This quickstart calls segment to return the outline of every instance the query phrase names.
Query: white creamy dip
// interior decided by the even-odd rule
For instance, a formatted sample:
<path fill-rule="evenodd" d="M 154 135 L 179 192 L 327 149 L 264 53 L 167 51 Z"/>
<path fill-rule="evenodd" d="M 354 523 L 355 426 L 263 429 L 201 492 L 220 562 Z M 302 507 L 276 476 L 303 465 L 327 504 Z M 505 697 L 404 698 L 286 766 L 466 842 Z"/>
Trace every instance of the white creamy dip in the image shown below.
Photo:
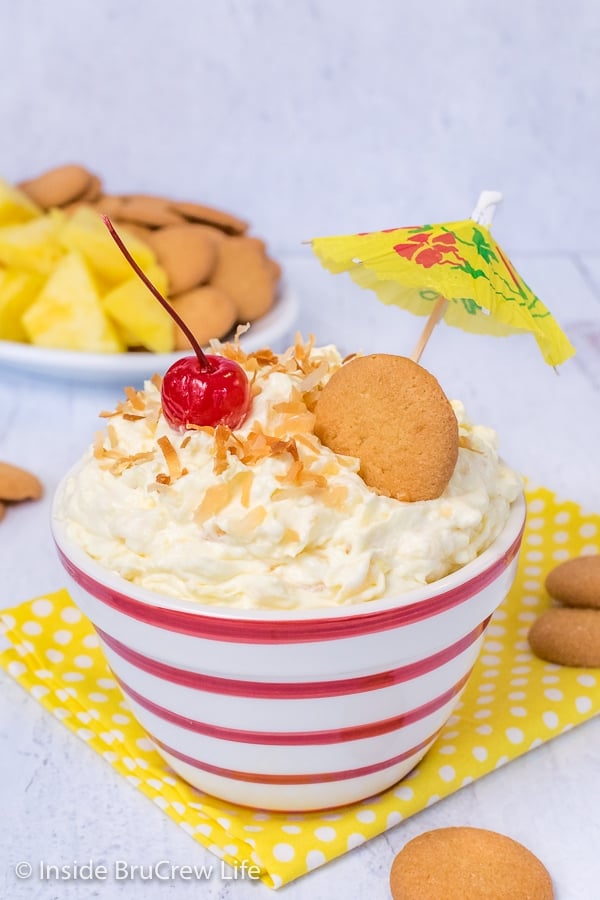
<path fill-rule="evenodd" d="M 470 562 L 495 539 L 507 520 L 510 505 L 521 491 L 520 479 L 498 460 L 495 431 L 470 423 L 460 402 L 454 402 L 461 442 L 456 468 L 447 488 L 439 499 L 408 503 L 375 494 L 360 478 L 358 459 L 338 456 L 319 442 L 313 432 L 311 406 L 318 390 L 342 362 L 334 346 L 315 349 L 299 344 L 279 357 L 231 350 L 253 379 L 255 394 L 250 415 L 240 429 L 174 431 L 161 415 L 159 380 L 147 381 L 143 392 L 128 391 L 128 399 L 106 419 L 107 426 L 66 485 L 57 514 L 66 524 L 68 536 L 99 563 L 131 582 L 170 597 L 229 607 L 300 609 L 343 605 L 398 595 L 439 578 Z"/>

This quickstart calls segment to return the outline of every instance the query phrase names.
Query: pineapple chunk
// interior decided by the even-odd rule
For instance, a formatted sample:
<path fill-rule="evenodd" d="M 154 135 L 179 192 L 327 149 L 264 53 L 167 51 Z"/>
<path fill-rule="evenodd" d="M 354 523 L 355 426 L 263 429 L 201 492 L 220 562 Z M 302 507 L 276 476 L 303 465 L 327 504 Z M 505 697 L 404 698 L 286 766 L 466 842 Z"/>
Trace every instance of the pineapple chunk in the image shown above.
<path fill-rule="evenodd" d="M 62 212 L 55 210 L 50 213 L 26 223 L 0 227 L 0 262 L 8 267 L 13 267 L 48 276 L 65 252 L 57 239 L 66 219 Z"/>
<path fill-rule="evenodd" d="M 139 278 L 135 276 L 115 288 L 103 297 L 101 302 L 104 310 L 114 322 L 118 331 L 129 346 L 142 346 L 153 352 L 169 352 L 175 348 L 175 332 L 173 320 L 158 302 Z M 156 265 L 150 267 L 145 273 L 162 294 L 166 294 L 167 284 L 167 277 L 164 269 Z"/>
<path fill-rule="evenodd" d="M 132 269 L 116 245 L 98 213 L 90 207 L 81 206 L 70 217 L 61 233 L 60 239 L 66 249 L 79 251 L 89 264 L 93 272 L 112 287 L 131 278 Z M 119 232 L 135 260 L 145 270 L 157 262 L 152 249 L 134 236 L 120 228 Z"/>
<path fill-rule="evenodd" d="M 6 225 L 19 224 L 43 215 L 41 211 L 33 201 L 25 194 L 17 188 L 0 178 L 0 225 Z"/>
<path fill-rule="evenodd" d="M 43 284 L 43 278 L 38 274 L 14 270 L 8 270 L 0 274 L 0 339 L 15 341 L 28 341 L 27 333 L 21 321 L 22 316 L 38 295 Z"/>
<path fill-rule="evenodd" d="M 68 254 L 59 262 L 38 297 L 21 318 L 31 342 L 39 346 L 93 352 L 118 352 L 125 349 L 114 328 L 103 312 L 96 286 L 84 260 L 79 253 L 73 252 Z"/>

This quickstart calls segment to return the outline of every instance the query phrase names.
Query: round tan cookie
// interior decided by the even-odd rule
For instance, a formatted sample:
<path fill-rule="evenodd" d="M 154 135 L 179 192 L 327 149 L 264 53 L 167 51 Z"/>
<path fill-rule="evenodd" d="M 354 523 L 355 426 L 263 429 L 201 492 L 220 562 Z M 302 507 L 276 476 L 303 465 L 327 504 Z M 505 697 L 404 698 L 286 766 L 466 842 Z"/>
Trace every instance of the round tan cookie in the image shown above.
<path fill-rule="evenodd" d="M 393 900 L 553 900 L 554 892 L 550 875 L 539 859 L 521 844 L 502 834 L 488 830 L 469 827 L 449 827 L 426 832 L 408 842 L 393 861 L 390 876 L 390 887 Z"/>
<path fill-rule="evenodd" d="M 21 468 L 5 462 L 0 462 L 0 500 L 15 502 L 30 499 L 38 499 L 42 496 L 43 488 L 40 482 L 35 475 Z"/>
<path fill-rule="evenodd" d="M 108 216 L 110 219 L 118 220 L 119 214 L 123 207 L 123 201 L 121 197 L 117 195 L 112 195 L 102 194 L 94 203 L 94 207 L 101 213 Z"/>
<path fill-rule="evenodd" d="M 545 585 L 548 592 L 554 599 L 568 606 L 576 607 L 600 609 L 600 554 L 583 556 L 568 560 L 554 568 L 549 574 L 546 579 Z"/>
<path fill-rule="evenodd" d="M 175 224 L 181 224 L 183 220 L 182 216 L 172 209 L 170 203 L 167 199 L 156 196 L 138 194 L 122 196 L 122 207 L 118 214 L 121 221 L 154 227 L 160 227 Z"/>
<path fill-rule="evenodd" d="M 451 477 L 458 457 L 458 424 L 452 407 L 434 376 L 408 358 L 385 354 L 376 354 L 352 359 L 335 372 L 318 397 L 315 410 L 315 431 L 321 442 L 338 454 L 357 457 L 360 461 L 360 474 L 366 484 L 379 493 L 404 501 L 430 500 L 442 495 Z"/>
<path fill-rule="evenodd" d="M 231 237 L 219 244 L 218 248 L 219 252 L 215 268 L 211 278 L 212 285 L 221 289 L 233 299 L 237 308 L 237 316 L 240 322 L 253 321 L 266 313 L 271 307 L 275 299 L 276 287 L 270 260 L 265 253 L 265 245 L 259 238 L 245 237 Z"/>
<path fill-rule="evenodd" d="M 206 285 L 175 297 L 170 301 L 172 306 L 185 322 L 201 345 L 207 344 L 213 338 L 222 339 L 233 327 L 237 319 L 237 312 L 235 304 L 231 298 L 221 290 L 210 285 Z M 191 346 L 182 330 L 176 325 L 176 350 L 187 349 Z"/>
<path fill-rule="evenodd" d="M 217 261 L 217 243 L 205 234 L 205 227 L 187 223 L 161 228 L 148 237 L 150 245 L 155 252 L 159 263 L 167 272 L 170 294 L 176 295 L 189 290 L 208 281 Z"/>
<path fill-rule="evenodd" d="M 534 654 L 540 658 L 559 665 L 575 667 L 600 667 L 600 611 L 592 609 L 552 608 L 541 615 L 532 625 L 528 635 L 529 644 Z"/>
<path fill-rule="evenodd" d="M 225 211 L 192 202 L 182 201 L 170 201 L 170 208 L 190 221 L 210 225 L 232 235 L 242 235 L 248 230 L 248 223 Z"/>
<path fill-rule="evenodd" d="M 189 224 L 194 226 L 198 233 L 204 233 L 206 237 L 215 243 L 219 243 L 228 239 L 227 233 L 215 226 L 196 222 L 190 222 Z"/>
<path fill-rule="evenodd" d="M 151 228 L 130 222 L 122 222 L 117 218 L 111 218 L 112 224 L 118 226 L 121 236 L 125 233 L 125 239 L 129 236 L 133 236 L 150 246 L 151 241 L 151 237 L 154 232 Z"/>
<path fill-rule="evenodd" d="M 95 176 L 83 167 L 75 164 L 61 166 L 48 171 L 36 178 L 23 182 L 19 186 L 31 199 L 44 209 L 66 205 L 80 198 L 92 183 Z"/>
<path fill-rule="evenodd" d="M 83 202 L 91 204 L 98 200 L 102 192 L 102 183 L 100 178 L 95 175 L 91 175 L 88 185 L 79 198 Z"/>

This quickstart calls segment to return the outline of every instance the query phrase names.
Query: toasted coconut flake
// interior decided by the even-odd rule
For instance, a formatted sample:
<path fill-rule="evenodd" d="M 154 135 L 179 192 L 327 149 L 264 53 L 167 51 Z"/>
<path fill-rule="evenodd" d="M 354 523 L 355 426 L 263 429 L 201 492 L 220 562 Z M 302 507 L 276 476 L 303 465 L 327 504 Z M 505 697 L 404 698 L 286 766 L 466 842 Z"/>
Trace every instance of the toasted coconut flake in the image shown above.
<path fill-rule="evenodd" d="M 245 352 L 241 349 L 240 338 L 250 327 L 250 323 L 238 324 L 232 342 L 223 343 L 216 339 L 212 339 L 209 343 L 212 352 L 226 357 L 242 363 L 247 359 Z"/>
<path fill-rule="evenodd" d="M 104 410 L 99 413 L 99 417 L 102 418 L 110 418 L 115 416 L 119 414 L 120 410 L 118 408 L 112 411 L 108 411 Z"/>
<path fill-rule="evenodd" d="M 119 456 L 114 459 L 115 451 L 107 451 L 105 456 L 115 460 L 106 466 L 111 473 L 116 476 L 120 476 L 124 471 L 140 463 L 151 460 L 154 456 L 153 452 L 142 452 L 126 456 Z"/>
<path fill-rule="evenodd" d="M 274 502 L 283 501 L 292 498 L 292 499 L 297 498 L 297 492 L 293 488 L 289 487 L 276 488 L 273 492 L 271 498 Z"/>
<path fill-rule="evenodd" d="M 228 468 L 228 444 L 232 433 L 230 428 L 225 425 L 218 425 L 214 432 L 215 444 L 215 460 L 213 469 L 216 474 L 221 474 Z"/>
<path fill-rule="evenodd" d="M 306 412 L 306 408 L 301 398 L 299 391 L 295 387 L 292 392 L 289 400 L 273 404 L 272 409 L 274 412 L 286 415 L 300 415 Z"/>
<path fill-rule="evenodd" d="M 298 367 L 304 374 L 308 375 L 313 369 L 317 368 L 320 364 L 310 358 L 315 342 L 315 336 L 310 334 L 307 343 L 303 343 L 301 335 L 297 332 L 294 347 L 294 355 L 296 359 Z"/>
<path fill-rule="evenodd" d="M 320 470 L 324 476 L 329 477 L 337 475 L 340 471 L 340 467 L 336 459 L 330 458 L 322 467 Z"/>
<path fill-rule="evenodd" d="M 303 414 L 289 417 L 279 428 L 275 429 L 275 434 L 284 433 L 292 433 L 296 439 L 303 434 L 311 434 L 314 432 L 315 414 L 305 409 Z"/>
<path fill-rule="evenodd" d="M 252 353 L 248 354 L 248 360 L 254 359 L 262 367 L 279 365 L 279 357 L 269 348 L 262 348 Z"/>
<path fill-rule="evenodd" d="M 158 391 L 160 391 L 162 387 L 162 382 L 163 380 L 161 375 L 155 372 L 150 379 L 151 382 Z"/>
<path fill-rule="evenodd" d="M 117 448 L 119 441 L 117 432 L 113 424 L 108 424 L 107 428 L 107 432 L 111 448 Z"/>
<path fill-rule="evenodd" d="M 280 476 L 275 476 L 281 484 L 290 485 L 312 487 L 323 488 L 327 486 L 327 479 L 323 474 L 313 471 L 300 459 L 295 459 L 285 474 Z"/>
<path fill-rule="evenodd" d="M 187 447 L 191 440 L 191 435 L 187 435 L 182 441 L 180 445 L 180 449 L 184 449 Z"/>
<path fill-rule="evenodd" d="M 330 365 L 326 360 L 322 360 L 317 366 L 310 371 L 301 382 L 299 386 L 301 391 L 308 393 L 316 387 L 330 371 Z"/>
<path fill-rule="evenodd" d="M 295 459 L 284 475 L 274 477 L 282 484 L 298 484 L 304 467 L 302 462 L 298 459 Z"/>
<path fill-rule="evenodd" d="M 125 388 L 125 392 L 127 399 L 133 408 L 141 411 L 145 409 L 145 405 L 143 397 L 141 393 L 130 386 Z"/>
<path fill-rule="evenodd" d="M 104 457 L 105 453 L 104 443 L 105 437 L 105 433 L 102 431 L 97 431 L 94 436 L 93 449 L 93 454 L 96 459 L 100 459 Z"/>
<path fill-rule="evenodd" d="M 328 485 L 323 491 L 320 496 L 324 504 L 328 507 L 336 509 L 338 511 L 342 511 L 348 495 L 348 488 L 344 485 Z"/>
<path fill-rule="evenodd" d="M 141 420 L 145 418 L 145 416 L 129 413 L 124 412 L 122 415 L 122 419 L 129 421 L 137 421 Z"/>
<path fill-rule="evenodd" d="M 467 436 L 461 435 L 459 437 L 459 447 L 481 455 L 482 451 L 477 450 L 472 444 L 470 440 Z"/>
<path fill-rule="evenodd" d="M 242 505 L 247 509 L 250 505 L 251 491 L 254 479 L 254 473 L 248 469 L 246 469 L 237 473 L 231 481 L 232 488 L 236 489 L 239 488 L 241 492 L 240 501 Z"/>
<path fill-rule="evenodd" d="M 264 506 L 257 506 L 251 510 L 248 514 L 241 519 L 231 524 L 229 529 L 232 534 L 237 537 L 242 537 L 252 534 L 260 525 L 267 516 L 267 511 Z"/>
<path fill-rule="evenodd" d="M 297 433 L 294 436 L 294 440 L 299 444 L 311 451 L 315 457 L 318 457 L 321 451 L 321 447 L 320 443 L 314 434 L 311 433 L 305 433 L 307 434 Z M 335 470 L 332 474 L 336 474 L 338 470 L 336 466 Z M 325 468 L 321 471 L 325 472 Z"/>
<path fill-rule="evenodd" d="M 298 532 L 293 529 L 288 527 L 285 530 L 283 534 L 283 541 L 287 543 L 300 543 L 300 537 Z"/>
<path fill-rule="evenodd" d="M 197 508 L 194 514 L 194 520 L 197 524 L 202 525 L 209 519 L 223 510 L 229 503 L 231 499 L 231 488 L 230 484 L 225 482 L 210 486 L 207 490 L 201 503 Z"/>
<path fill-rule="evenodd" d="M 162 411 L 160 405 L 151 412 L 146 416 L 146 424 L 151 435 L 155 434 Z"/>
<path fill-rule="evenodd" d="M 171 477 L 164 473 L 159 473 L 156 477 L 156 483 L 163 485 L 171 485 Z"/>
<path fill-rule="evenodd" d="M 157 442 L 163 454 L 169 471 L 169 475 L 172 481 L 178 480 L 182 474 L 182 469 L 180 460 L 176 450 L 168 436 L 164 435 L 159 438 Z"/>

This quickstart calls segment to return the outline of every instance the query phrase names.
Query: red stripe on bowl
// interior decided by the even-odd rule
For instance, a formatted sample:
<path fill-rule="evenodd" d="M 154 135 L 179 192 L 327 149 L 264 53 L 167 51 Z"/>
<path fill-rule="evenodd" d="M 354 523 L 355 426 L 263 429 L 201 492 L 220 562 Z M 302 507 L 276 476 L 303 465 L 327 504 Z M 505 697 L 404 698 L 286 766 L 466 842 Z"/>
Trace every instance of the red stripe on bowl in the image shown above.
<path fill-rule="evenodd" d="M 195 720 L 171 711 L 157 704 L 138 693 L 116 676 L 124 693 L 149 712 L 168 722 L 192 732 L 213 738 L 240 743 L 256 744 L 274 746 L 301 746 L 334 744 L 366 739 L 393 732 L 412 724 L 439 710 L 457 696 L 464 686 L 469 676 L 469 671 L 454 686 L 435 698 L 409 711 L 390 718 L 360 725 L 328 730 L 293 732 L 262 732 L 234 729 Z"/>
<path fill-rule="evenodd" d="M 293 785 L 327 783 L 357 778 L 378 772 L 396 765 L 417 754 L 435 740 L 441 729 L 439 729 L 430 736 L 411 748 L 383 761 L 353 769 L 330 772 L 307 774 L 272 775 L 268 774 L 247 772 L 220 767 L 189 756 L 158 740 L 155 736 L 149 734 L 155 744 L 167 753 L 193 767 L 217 776 L 233 780 L 251 783 L 274 785 Z"/>
<path fill-rule="evenodd" d="M 489 623 L 489 618 L 449 647 L 421 660 L 391 670 L 353 678 L 314 682 L 281 682 L 243 681 L 213 676 L 177 668 L 146 656 L 126 646 L 100 629 L 95 628 L 103 642 L 121 658 L 135 667 L 151 675 L 178 685 L 217 694 L 265 699 L 302 699 L 346 695 L 376 690 L 402 683 L 426 674 L 442 666 L 459 655 L 477 641 Z"/>
<path fill-rule="evenodd" d="M 63 565 L 74 581 L 99 601 L 122 614 L 156 627 L 192 636 L 225 642 L 259 644 L 285 644 L 335 640 L 369 634 L 409 625 L 437 615 L 466 601 L 492 583 L 506 568 L 518 552 L 521 540 L 521 533 L 503 556 L 475 577 L 430 599 L 411 603 L 406 605 L 362 614 L 350 613 L 346 616 L 311 619 L 270 619 L 250 620 L 209 615 L 205 610 L 201 612 L 180 610 L 143 602 L 116 591 L 97 581 L 75 565 L 57 545 L 57 551 Z"/>

